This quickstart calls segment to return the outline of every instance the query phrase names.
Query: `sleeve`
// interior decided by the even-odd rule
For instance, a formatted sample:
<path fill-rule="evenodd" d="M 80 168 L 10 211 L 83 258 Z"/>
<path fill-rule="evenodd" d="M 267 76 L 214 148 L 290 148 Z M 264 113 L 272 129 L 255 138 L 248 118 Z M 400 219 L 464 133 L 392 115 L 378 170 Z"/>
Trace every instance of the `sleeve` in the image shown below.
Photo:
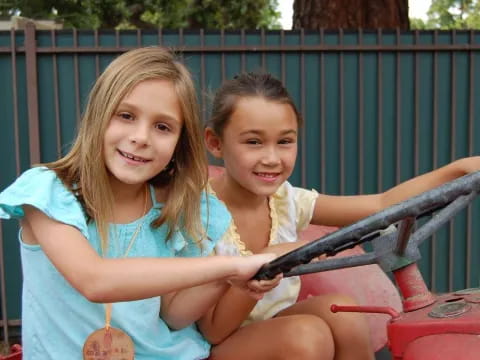
<path fill-rule="evenodd" d="M 292 191 L 295 205 L 296 217 L 296 222 L 297 232 L 305 229 L 309 225 L 312 218 L 318 193 L 314 190 L 308 190 L 301 188 L 296 187 L 292 187 Z"/>
<path fill-rule="evenodd" d="M 57 221 L 76 227 L 84 236 L 88 237 L 88 229 L 86 221 L 86 217 L 80 204 L 73 194 L 68 190 L 57 176 L 55 172 L 44 167 L 36 167 L 26 171 L 12 184 L 0 193 L 0 218 L 7 219 L 19 219 L 23 218 L 25 214 L 23 208 L 24 205 L 30 205 L 41 211 L 49 217 Z"/>
<path fill-rule="evenodd" d="M 206 192 L 202 194 L 201 207 L 201 219 L 203 228 L 206 234 L 206 238 L 202 240 L 200 244 L 189 238 L 185 240 L 185 245 L 181 247 L 177 253 L 178 256 L 191 257 L 206 256 L 212 253 L 216 244 L 220 241 L 226 232 L 230 225 L 232 220 L 230 213 L 224 204 L 215 196 Z M 178 238 L 174 240 L 178 243 Z"/>

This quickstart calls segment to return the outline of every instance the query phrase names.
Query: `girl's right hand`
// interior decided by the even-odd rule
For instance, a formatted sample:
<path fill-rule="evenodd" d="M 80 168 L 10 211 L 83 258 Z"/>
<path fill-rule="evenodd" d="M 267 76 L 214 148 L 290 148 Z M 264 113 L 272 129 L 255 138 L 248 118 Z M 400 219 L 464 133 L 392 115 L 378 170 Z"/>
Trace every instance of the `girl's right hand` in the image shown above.
<path fill-rule="evenodd" d="M 229 277 L 228 281 L 241 281 L 245 282 L 251 279 L 257 272 L 261 266 L 273 260 L 278 256 L 272 253 L 266 253 L 264 254 L 257 254 L 249 256 L 240 256 L 232 257 L 232 261 L 236 261 L 236 268 L 237 270 L 234 276 Z"/>

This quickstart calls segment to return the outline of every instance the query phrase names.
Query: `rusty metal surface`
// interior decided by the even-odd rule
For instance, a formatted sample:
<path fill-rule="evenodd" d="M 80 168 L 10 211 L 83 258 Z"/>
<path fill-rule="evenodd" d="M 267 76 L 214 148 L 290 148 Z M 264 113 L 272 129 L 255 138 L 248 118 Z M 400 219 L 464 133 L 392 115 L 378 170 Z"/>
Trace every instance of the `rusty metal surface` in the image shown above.
<path fill-rule="evenodd" d="M 37 67 L 37 59 L 36 38 L 35 29 L 32 23 L 28 23 L 25 32 L 25 42 L 27 82 L 28 110 L 29 135 L 30 151 L 30 163 L 35 164 L 40 162 L 40 145 L 39 126 L 38 103 L 38 90 Z"/>

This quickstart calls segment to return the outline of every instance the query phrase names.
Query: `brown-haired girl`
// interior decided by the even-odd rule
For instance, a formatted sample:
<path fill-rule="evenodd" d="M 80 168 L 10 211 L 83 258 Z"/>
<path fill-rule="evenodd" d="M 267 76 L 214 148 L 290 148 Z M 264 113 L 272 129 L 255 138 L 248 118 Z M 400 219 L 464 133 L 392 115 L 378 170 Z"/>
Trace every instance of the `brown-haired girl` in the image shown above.
<path fill-rule="evenodd" d="M 480 169 L 480 157 L 461 159 L 441 168 L 403 183 L 381 194 L 353 196 L 330 196 L 292 186 L 287 180 L 293 171 L 297 154 L 298 131 L 303 122 L 294 104 L 282 83 L 269 74 L 241 74 L 226 82 L 217 92 L 213 104 L 211 122 L 205 133 L 207 147 L 213 156 L 223 159 L 225 168 L 224 174 L 210 180 L 212 191 L 225 203 L 232 215 L 234 222 L 228 231 L 229 235 L 216 245 L 216 254 L 248 255 L 266 252 L 284 253 L 298 247 L 297 234 L 309 224 L 344 226 L 394 204 L 472 171 Z M 332 314 L 329 309 L 332 303 L 351 304 L 352 299 L 339 295 L 317 296 L 295 303 L 301 286 L 298 277 L 263 283 L 264 289 L 274 288 L 258 302 L 236 288 L 229 289 L 215 306 L 199 322 L 200 329 L 214 345 L 211 359 L 304 359 L 321 359 L 352 360 L 373 359 L 366 323 L 362 315 L 351 313 Z"/>
<path fill-rule="evenodd" d="M 11 185 L 0 194 L 0 218 L 21 218 L 20 242 L 23 272 L 22 342 L 24 359 L 82 359 L 111 359 L 199 359 L 208 357 L 210 346 L 192 325 L 216 300 L 227 287 L 227 281 L 242 286 L 270 256 L 246 258 L 236 257 L 205 257 L 224 234 L 231 217 L 221 203 L 203 192 L 207 177 L 205 156 L 193 83 L 186 68 L 164 49 L 151 47 L 133 50 L 120 56 L 109 65 L 92 89 L 78 135 L 70 152 L 60 160 L 27 170 Z"/>

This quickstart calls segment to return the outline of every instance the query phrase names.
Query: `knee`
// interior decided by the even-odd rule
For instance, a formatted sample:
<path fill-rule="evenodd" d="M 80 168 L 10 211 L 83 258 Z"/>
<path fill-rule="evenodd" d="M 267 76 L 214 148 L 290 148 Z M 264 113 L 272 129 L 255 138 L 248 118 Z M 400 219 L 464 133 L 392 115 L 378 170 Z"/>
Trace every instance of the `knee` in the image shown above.
<path fill-rule="evenodd" d="M 304 360 L 313 359 L 333 359 L 335 350 L 333 336 L 329 327 L 324 320 L 312 315 L 298 315 L 286 317 L 288 321 L 279 333 L 278 343 L 283 345 L 279 352 L 283 354 L 282 358 L 287 359 L 300 359 Z"/>

